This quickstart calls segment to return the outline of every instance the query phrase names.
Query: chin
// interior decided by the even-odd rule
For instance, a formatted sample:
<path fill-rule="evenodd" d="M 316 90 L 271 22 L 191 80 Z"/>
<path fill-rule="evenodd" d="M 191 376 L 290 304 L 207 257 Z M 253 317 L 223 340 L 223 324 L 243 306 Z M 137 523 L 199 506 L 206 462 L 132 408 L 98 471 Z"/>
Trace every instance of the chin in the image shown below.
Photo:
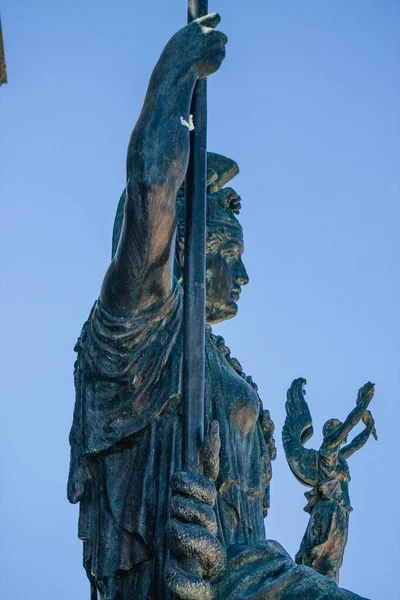
<path fill-rule="evenodd" d="M 232 318 L 236 316 L 238 312 L 238 306 L 234 301 L 230 301 L 223 305 L 214 306 L 210 307 L 206 307 L 206 323 L 209 325 L 213 325 Z"/>

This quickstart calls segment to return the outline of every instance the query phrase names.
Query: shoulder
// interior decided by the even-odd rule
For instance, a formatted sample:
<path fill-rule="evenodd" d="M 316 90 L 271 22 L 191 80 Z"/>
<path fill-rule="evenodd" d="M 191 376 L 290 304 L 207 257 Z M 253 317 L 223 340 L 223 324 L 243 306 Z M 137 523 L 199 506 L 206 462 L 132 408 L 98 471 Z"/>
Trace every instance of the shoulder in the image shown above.
<path fill-rule="evenodd" d="M 139 364 L 144 368 L 144 361 L 156 365 L 158 358 L 161 365 L 178 339 L 182 323 L 182 302 L 179 288 L 175 287 L 170 296 L 164 301 L 155 303 L 143 310 L 135 312 L 128 316 L 119 316 L 112 313 L 103 306 L 101 300 L 97 301 L 88 320 L 85 325 L 80 338 L 79 347 L 79 352 L 88 368 L 99 374 L 115 377 L 124 377 L 124 373 L 131 372 L 133 366 L 138 370 Z"/>

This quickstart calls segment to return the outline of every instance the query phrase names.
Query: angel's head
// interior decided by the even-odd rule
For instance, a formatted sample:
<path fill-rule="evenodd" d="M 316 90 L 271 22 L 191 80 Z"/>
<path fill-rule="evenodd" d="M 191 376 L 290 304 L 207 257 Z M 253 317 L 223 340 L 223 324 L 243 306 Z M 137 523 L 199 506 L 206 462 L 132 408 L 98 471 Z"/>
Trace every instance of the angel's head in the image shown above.
<path fill-rule="evenodd" d="M 343 424 L 342 423 L 341 421 L 337 419 L 330 419 L 324 424 L 323 429 L 323 436 L 324 438 L 328 436 L 332 433 L 339 427 Z M 347 438 L 346 438 L 340 443 L 342 444 L 347 442 Z"/>

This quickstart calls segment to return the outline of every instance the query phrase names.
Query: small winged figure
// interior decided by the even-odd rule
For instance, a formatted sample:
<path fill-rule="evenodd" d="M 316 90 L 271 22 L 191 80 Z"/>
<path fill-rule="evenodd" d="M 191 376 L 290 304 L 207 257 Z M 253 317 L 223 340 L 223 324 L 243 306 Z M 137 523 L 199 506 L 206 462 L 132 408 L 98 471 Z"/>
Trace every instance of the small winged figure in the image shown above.
<path fill-rule="evenodd" d="M 286 458 L 295 477 L 304 485 L 314 489 L 305 493 L 308 503 L 304 510 L 310 514 L 310 519 L 299 550 L 296 556 L 296 562 L 310 567 L 322 574 L 331 578 L 338 583 L 339 573 L 348 536 L 348 524 L 351 507 L 348 488 L 350 477 L 347 459 L 364 445 L 371 434 L 377 439 L 373 418 L 367 408 L 374 395 L 374 384 L 368 382 L 359 390 L 356 405 L 343 423 L 337 419 L 329 419 L 323 427 L 323 441 L 319 450 L 307 449 L 302 445 L 313 436 L 313 429 L 311 415 L 304 396 L 306 379 L 295 379 L 287 393 L 286 412 L 287 414 L 282 434 L 283 442 Z M 360 420 L 366 425 L 365 429 L 347 445 L 347 436 Z"/>

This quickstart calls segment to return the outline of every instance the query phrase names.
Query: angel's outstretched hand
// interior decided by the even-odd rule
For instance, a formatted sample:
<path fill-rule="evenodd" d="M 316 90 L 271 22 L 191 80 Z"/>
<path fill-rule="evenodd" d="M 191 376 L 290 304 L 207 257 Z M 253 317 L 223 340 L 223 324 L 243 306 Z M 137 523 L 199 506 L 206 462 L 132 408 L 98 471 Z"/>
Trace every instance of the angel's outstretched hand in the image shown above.
<path fill-rule="evenodd" d="M 368 396 L 371 400 L 374 396 L 374 392 L 375 384 L 368 381 L 365 385 L 360 388 L 357 395 L 357 399 L 356 404 L 358 405 L 364 398 Z"/>
<path fill-rule="evenodd" d="M 363 423 L 367 426 L 375 440 L 379 439 L 378 438 L 375 427 L 375 422 L 370 411 L 368 409 L 364 414 L 362 419 Z"/>

